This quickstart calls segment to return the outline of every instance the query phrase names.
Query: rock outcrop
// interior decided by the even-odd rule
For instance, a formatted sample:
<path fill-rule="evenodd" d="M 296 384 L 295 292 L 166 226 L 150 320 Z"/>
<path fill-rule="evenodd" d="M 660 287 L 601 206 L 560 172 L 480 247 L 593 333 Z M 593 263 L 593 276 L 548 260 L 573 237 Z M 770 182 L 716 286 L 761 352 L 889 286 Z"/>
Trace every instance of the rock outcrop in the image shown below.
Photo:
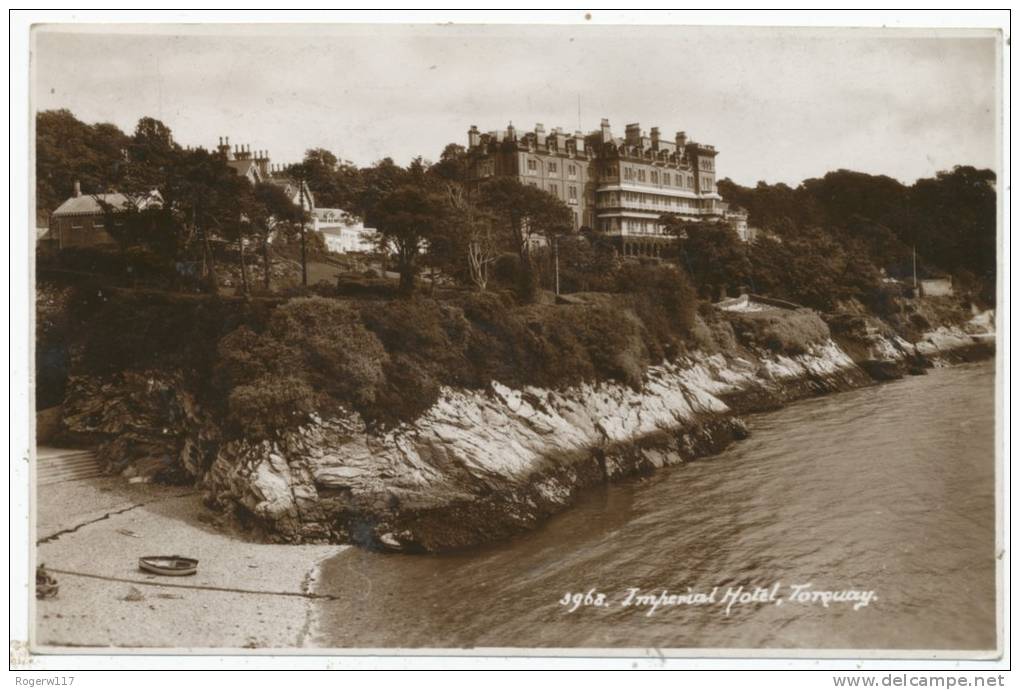
<path fill-rule="evenodd" d="M 640 391 L 617 383 L 586 384 L 560 391 L 530 388 L 515 390 L 494 382 L 487 391 L 444 390 L 438 402 L 414 422 L 381 434 L 372 433 L 356 415 L 318 420 L 273 442 L 253 444 L 242 440 L 224 444 L 205 479 L 212 503 L 235 510 L 245 519 L 284 541 L 349 541 L 377 548 L 414 551 L 446 551 L 504 538 L 532 527 L 569 504 L 586 487 L 716 453 L 748 432 L 735 412 L 773 407 L 789 399 L 861 386 L 870 379 L 831 340 L 798 357 L 762 356 L 754 360 L 698 355 L 648 370 Z"/>
<path fill-rule="evenodd" d="M 378 549 L 434 552 L 460 549 L 505 538 L 532 528 L 567 506 L 587 487 L 714 454 L 748 433 L 741 414 L 778 407 L 790 400 L 858 387 L 915 369 L 993 351 L 994 335 L 944 327 L 926 334 L 916 346 L 864 319 L 834 327 L 832 338 L 813 344 L 800 355 L 784 355 L 761 349 L 734 347 L 725 354 L 696 353 L 647 370 L 639 387 L 616 382 L 591 383 L 555 390 L 531 387 L 511 388 L 494 381 L 484 390 L 443 388 L 438 400 L 413 421 L 385 431 L 372 428 L 355 412 L 337 413 L 264 441 L 222 439 L 214 419 L 199 406 L 180 372 L 123 372 L 103 378 L 84 376 L 70 378 L 62 412 L 66 430 L 95 438 L 110 471 L 140 479 L 193 480 L 204 487 L 210 507 L 236 515 L 243 524 L 273 541 L 355 543 Z"/>
<path fill-rule="evenodd" d="M 105 377 L 77 376 L 69 378 L 62 410 L 62 424 L 65 431 L 79 438 L 90 438 L 97 446 L 97 455 L 108 471 L 144 481 L 156 478 L 166 481 L 189 481 L 204 475 L 218 446 L 218 430 L 210 418 L 198 405 L 179 372 L 151 371 L 128 371 Z"/>

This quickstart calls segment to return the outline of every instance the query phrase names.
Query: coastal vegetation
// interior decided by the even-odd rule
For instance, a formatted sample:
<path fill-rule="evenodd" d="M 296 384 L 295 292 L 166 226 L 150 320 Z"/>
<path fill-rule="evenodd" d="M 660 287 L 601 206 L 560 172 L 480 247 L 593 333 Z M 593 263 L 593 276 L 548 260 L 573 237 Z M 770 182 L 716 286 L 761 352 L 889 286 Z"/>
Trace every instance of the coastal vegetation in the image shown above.
<path fill-rule="evenodd" d="M 888 178 L 840 170 L 794 187 L 761 183 L 752 188 L 721 180 L 719 191 L 732 205 L 747 208 L 758 238 L 744 243 L 728 225 L 663 216 L 667 229 L 680 238 L 664 259 L 626 260 L 602 237 L 586 229 L 571 231 L 569 207 L 549 194 L 506 178 L 468 185 L 465 148 L 450 144 L 435 163 L 419 158 L 402 167 L 390 159 L 360 168 L 323 149 L 313 149 L 287 172 L 306 181 L 322 205 L 343 207 L 377 229 L 376 251 L 357 265 L 327 251 L 318 235 L 306 232 L 307 215 L 274 184 L 249 185 L 212 152 L 179 146 L 165 124 L 144 117 L 130 136 L 110 124 L 84 124 L 67 111 L 38 114 L 37 216 L 44 220 L 78 179 L 90 190 L 160 190 L 163 206 L 118 212 L 114 247 L 41 252 L 37 355 L 40 404 L 58 404 L 69 378 L 155 369 L 178 372 L 228 438 L 268 438 L 339 410 L 353 411 L 380 429 L 411 421 L 434 405 L 444 387 L 479 390 L 496 381 L 512 387 L 562 388 L 594 381 L 612 381 L 639 389 L 649 367 L 695 352 L 803 354 L 831 337 L 829 323 L 845 325 L 850 317 L 880 317 L 891 331 L 910 338 L 940 324 L 968 319 L 968 305 L 995 306 L 995 178 L 990 172 L 961 167 L 909 186 Z M 737 293 L 764 294 L 806 307 L 762 314 L 721 312 L 712 302 Z M 957 296 L 923 303 L 905 296 L 914 269 L 915 254 L 921 275 L 952 275 Z"/>

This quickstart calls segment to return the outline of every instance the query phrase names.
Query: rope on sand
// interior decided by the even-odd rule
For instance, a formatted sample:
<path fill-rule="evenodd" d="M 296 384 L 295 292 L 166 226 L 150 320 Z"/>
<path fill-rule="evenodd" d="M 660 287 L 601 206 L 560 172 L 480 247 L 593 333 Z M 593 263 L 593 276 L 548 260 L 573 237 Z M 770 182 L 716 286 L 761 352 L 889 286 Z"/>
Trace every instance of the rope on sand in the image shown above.
<path fill-rule="evenodd" d="M 133 584 L 183 589 L 202 590 L 273 596 L 283 596 L 313 599 L 338 600 L 338 596 L 327 594 L 317 594 L 313 593 L 246 589 L 223 587 L 208 585 L 197 585 L 149 581 L 109 576 L 71 571 L 48 567 L 48 572 L 81 577 Z"/>

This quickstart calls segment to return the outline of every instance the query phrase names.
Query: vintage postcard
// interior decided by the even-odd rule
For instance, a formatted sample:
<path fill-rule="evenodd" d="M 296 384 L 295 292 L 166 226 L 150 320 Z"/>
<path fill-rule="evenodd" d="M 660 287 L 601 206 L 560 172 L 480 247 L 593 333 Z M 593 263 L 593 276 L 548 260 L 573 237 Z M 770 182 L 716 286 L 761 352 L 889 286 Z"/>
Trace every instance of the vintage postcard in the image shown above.
<path fill-rule="evenodd" d="M 30 27 L 29 130 L 29 221 L 32 412 L 29 654 L 375 654 L 999 660 L 1003 653 L 1001 437 L 997 429 L 1003 263 L 1003 32 L 962 22 L 925 28 L 698 26 L 649 15 L 634 23 L 544 22 L 540 12 L 527 23 L 42 22 Z"/>

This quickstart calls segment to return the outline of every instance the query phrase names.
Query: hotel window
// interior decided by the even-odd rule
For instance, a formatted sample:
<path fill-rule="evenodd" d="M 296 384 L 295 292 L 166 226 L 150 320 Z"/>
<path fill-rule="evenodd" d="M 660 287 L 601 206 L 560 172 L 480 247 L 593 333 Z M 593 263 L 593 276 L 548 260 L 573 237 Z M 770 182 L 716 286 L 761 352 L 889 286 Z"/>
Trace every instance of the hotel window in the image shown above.
<path fill-rule="evenodd" d="M 555 162 L 549 162 L 548 165 L 548 171 L 551 172 L 557 172 L 557 163 Z"/>
<path fill-rule="evenodd" d="M 569 198 L 575 200 L 577 199 L 577 190 L 576 186 L 570 186 L 568 190 Z"/>
<path fill-rule="evenodd" d="M 663 176 L 663 184 L 668 186 L 669 184 L 670 186 L 670 173 L 664 171 Z"/>
<path fill-rule="evenodd" d="M 529 172 L 533 172 L 537 171 L 537 162 L 533 159 L 528 159 L 527 164 L 527 168 Z"/>
<path fill-rule="evenodd" d="M 568 173 L 571 177 L 576 176 L 576 166 L 572 164 L 568 166 Z"/>
<path fill-rule="evenodd" d="M 558 190 L 558 186 L 555 184 L 550 184 L 549 187 L 549 192 L 555 196 L 559 197 Z"/>
<path fill-rule="evenodd" d="M 634 179 L 633 178 L 633 171 L 630 167 L 626 167 L 622 170 L 624 170 L 624 178 L 628 180 Z"/>
<path fill-rule="evenodd" d="M 639 169 L 638 172 L 638 181 L 640 182 L 644 182 L 646 178 L 645 171 L 644 169 Z"/>
<path fill-rule="evenodd" d="M 658 182 L 658 172 L 653 170 L 650 174 L 650 181 L 653 183 L 657 184 Z"/>

